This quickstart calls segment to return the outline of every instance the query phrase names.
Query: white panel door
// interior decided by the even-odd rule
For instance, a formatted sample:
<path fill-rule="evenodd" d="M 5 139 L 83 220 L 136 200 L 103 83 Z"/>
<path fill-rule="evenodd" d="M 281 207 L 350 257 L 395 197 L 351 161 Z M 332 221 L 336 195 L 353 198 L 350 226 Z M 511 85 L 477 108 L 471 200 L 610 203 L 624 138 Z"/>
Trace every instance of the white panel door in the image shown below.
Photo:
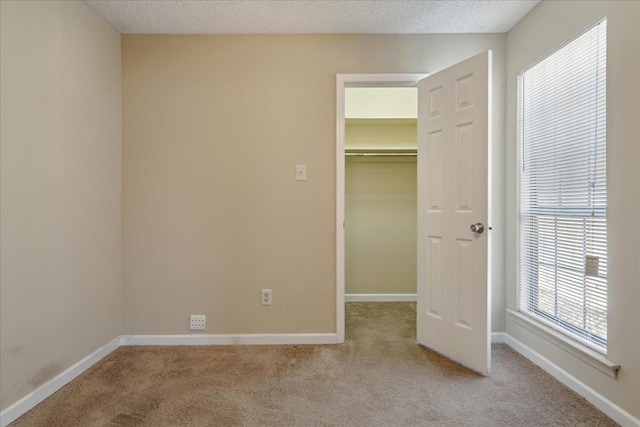
<path fill-rule="evenodd" d="M 418 296 L 417 335 L 419 343 L 436 351 L 484 375 L 490 370 L 490 319 L 489 244 L 490 172 L 491 52 L 487 51 L 419 81 L 418 124 Z M 482 224 L 484 231 L 470 229 L 475 224 Z"/>

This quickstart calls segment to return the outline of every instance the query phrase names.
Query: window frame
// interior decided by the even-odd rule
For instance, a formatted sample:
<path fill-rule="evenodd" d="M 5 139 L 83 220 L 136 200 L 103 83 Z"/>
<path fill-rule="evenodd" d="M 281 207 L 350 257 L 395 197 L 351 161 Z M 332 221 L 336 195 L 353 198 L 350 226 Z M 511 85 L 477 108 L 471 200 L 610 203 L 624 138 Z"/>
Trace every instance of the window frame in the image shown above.
<path fill-rule="evenodd" d="M 584 329 L 579 328 L 560 318 L 549 314 L 537 308 L 526 311 L 521 309 L 523 296 L 522 273 L 521 255 L 523 247 L 521 226 L 522 226 L 523 211 L 521 207 L 522 183 L 522 169 L 524 164 L 523 145 L 524 124 L 523 119 L 523 78 L 525 73 L 561 50 L 599 25 L 607 22 L 606 16 L 583 29 L 573 36 L 521 70 L 516 77 L 516 161 L 516 295 L 516 308 L 519 316 L 523 316 L 529 321 L 537 322 L 556 331 L 566 337 L 599 353 L 606 355 L 607 351 L 608 321 L 607 325 L 607 336 L 603 338 Z M 605 204 L 605 208 L 594 208 L 599 210 L 604 209 L 605 228 L 608 221 Z M 563 219 L 566 217 L 559 215 L 550 215 L 549 218 Z M 605 100 L 605 108 L 604 117 L 608 123 L 608 117 Z M 607 167 L 607 155 L 605 150 L 605 177 Z M 609 283 L 607 278 L 607 285 L 606 294 L 608 299 Z M 582 335 L 571 330 L 583 330 Z M 546 208 L 551 211 L 555 209 L 556 205 Z M 558 283 L 557 279 L 554 284 L 557 293 Z M 608 235 L 604 246 L 608 248 Z M 590 335 L 592 340 L 586 339 L 584 335 Z M 608 131 L 605 135 L 605 144 L 608 137 Z M 540 282 L 536 282 L 535 287 L 540 286 Z M 608 188 L 605 187 L 605 194 L 608 194 Z M 608 306 L 605 315 L 608 319 Z M 606 39 L 609 33 L 604 33 Z M 609 82 L 606 76 L 605 84 Z M 559 265 L 555 262 L 555 268 Z"/>

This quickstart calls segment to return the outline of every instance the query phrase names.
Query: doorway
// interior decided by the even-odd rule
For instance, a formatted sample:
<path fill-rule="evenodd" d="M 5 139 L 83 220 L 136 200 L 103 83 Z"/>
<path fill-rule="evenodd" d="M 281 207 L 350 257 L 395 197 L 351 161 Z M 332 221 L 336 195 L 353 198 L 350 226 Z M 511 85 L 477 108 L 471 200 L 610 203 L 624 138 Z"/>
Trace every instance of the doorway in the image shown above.
<path fill-rule="evenodd" d="M 345 341 L 345 153 L 346 119 L 345 91 L 352 87 L 393 87 L 418 86 L 417 177 L 417 342 L 482 374 L 488 374 L 490 367 L 490 328 L 491 190 L 491 51 L 485 51 L 431 75 L 337 75 L 337 112 L 336 189 L 337 293 L 336 297 L 337 343 Z"/>
<path fill-rule="evenodd" d="M 371 166 L 379 165 L 391 158 L 398 160 L 403 156 L 405 165 L 411 158 L 415 159 L 415 147 L 400 143 L 392 146 L 379 139 L 377 144 L 366 146 L 357 142 L 357 135 L 347 146 L 347 126 L 351 135 L 359 134 L 365 136 L 376 130 L 371 126 L 387 126 L 393 124 L 401 127 L 410 128 L 412 118 L 403 113 L 405 117 L 397 117 L 393 118 L 381 111 L 376 111 L 366 99 L 361 102 L 366 106 L 359 117 L 347 112 L 345 106 L 346 92 L 351 89 L 415 88 L 419 80 L 427 76 L 427 74 L 414 74 L 346 75 L 337 75 L 337 129 L 336 166 L 337 186 L 336 190 L 337 200 L 336 225 L 337 251 L 337 278 L 336 307 L 337 343 L 343 343 L 345 339 L 345 321 L 346 261 L 346 236 L 345 232 L 346 214 L 346 183 L 347 161 L 345 156 L 349 155 L 351 166 L 357 165 L 349 170 L 363 175 L 372 174 Z M 370 251 L 370 256 L 379 257 L 384 255 L 383 251 Z M 354 271 L 350 271 L 350 276 L 353 276 Z M 361 233 L 367 233 L 365 228 Z M 418 107 L 416 102 L 413 108 Z M 400 165 L 404 162 L 395 162 Z M 348 249 L 353 249 L 352 244 Z"/>

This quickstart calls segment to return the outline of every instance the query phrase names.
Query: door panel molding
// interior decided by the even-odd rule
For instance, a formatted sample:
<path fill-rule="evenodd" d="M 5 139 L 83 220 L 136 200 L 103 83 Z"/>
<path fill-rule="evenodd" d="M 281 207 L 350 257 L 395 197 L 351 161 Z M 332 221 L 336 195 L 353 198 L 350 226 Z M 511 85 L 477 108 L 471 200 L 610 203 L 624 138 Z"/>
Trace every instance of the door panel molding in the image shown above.
<path fill-rule="evenodd" d="M 487 374 L 490 369 L 490 229 L 491 181 L 490 177 L 491 135 L 491 51 L 486 51 L 432 75 L 418 83 L 418 265 L 417 337 L 419 343 L 480 373 Z M 437 270 L 437 304 L 433 299 L 435 286 L 432 237 L 439 236 L 440 255 Z M 484 223 L 484 232 L 470 230 L 470 225 Z M 442 310 L 434 317 L 434 304 Z"/>

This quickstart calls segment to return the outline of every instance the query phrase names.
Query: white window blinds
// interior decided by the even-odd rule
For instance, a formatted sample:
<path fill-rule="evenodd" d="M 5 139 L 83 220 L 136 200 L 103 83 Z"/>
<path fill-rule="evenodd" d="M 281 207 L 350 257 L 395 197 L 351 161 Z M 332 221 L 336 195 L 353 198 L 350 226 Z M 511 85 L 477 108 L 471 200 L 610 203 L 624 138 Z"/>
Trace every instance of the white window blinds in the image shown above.
<path fill-rule="evenodd" d="M 520 74 L 518 85 L 519 137 L 519 310 L 600 351 L 606 351 L 607 335 L 607 231 L 606 208 L 607 204 L 606 181 L 606 21 L 602 21 Z"/>

